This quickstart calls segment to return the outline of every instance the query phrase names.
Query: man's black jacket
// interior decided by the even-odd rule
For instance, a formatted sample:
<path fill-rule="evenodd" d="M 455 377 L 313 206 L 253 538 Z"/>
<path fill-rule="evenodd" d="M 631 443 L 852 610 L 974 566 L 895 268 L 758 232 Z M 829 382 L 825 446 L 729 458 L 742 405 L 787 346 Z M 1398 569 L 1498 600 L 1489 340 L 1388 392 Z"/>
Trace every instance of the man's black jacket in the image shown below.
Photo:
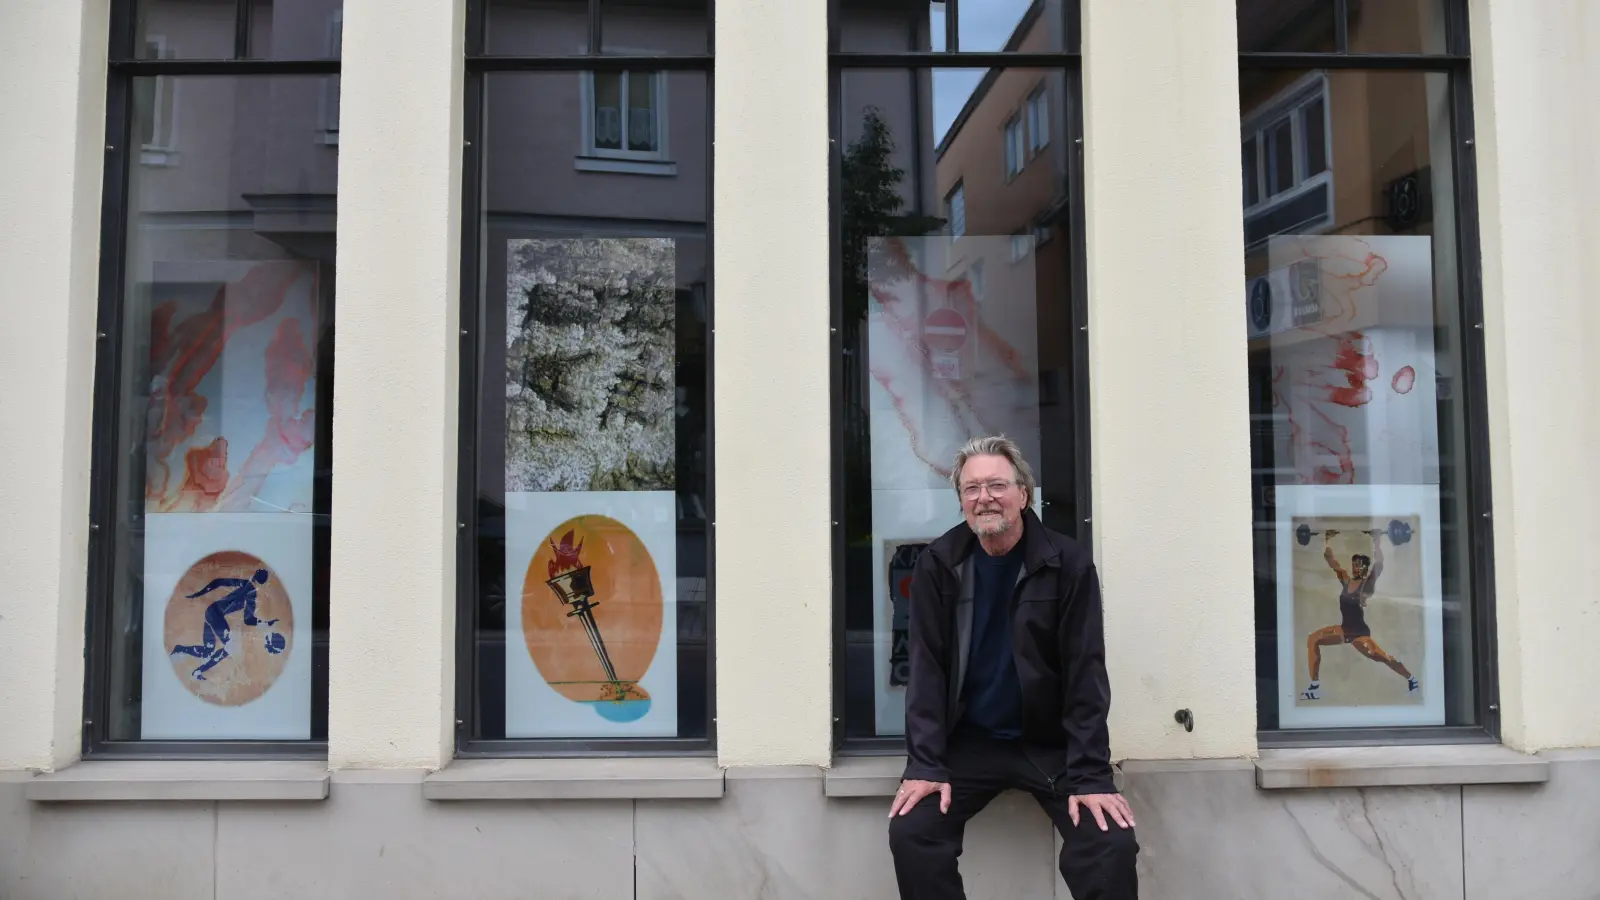
<path fill-rule="evenodd" d="M 1024 751 L 1051 783 L 1072 794 L 1115 793 L 1110 763 L 1107 717 L 1111 695 L 1105 668 L 1101 600 L 1097 574 L 1088 552 L 1069 537 L 1047 530 L 1030 508 L 1023 511 L 1023 565 L 1011 598 L 1013 654 L 1022 692 Z M 910 594 L 909 653 L 910 675 L 906 693 L 908 762 L 903 778 L 948 783 L 945 754 L 948 737 L 964 711 L 960 698 L 971 643 L 973 599 L 972 553 L 983 552 L 972 530 L 963 522 L 924 549 L 915 563 Z"/>

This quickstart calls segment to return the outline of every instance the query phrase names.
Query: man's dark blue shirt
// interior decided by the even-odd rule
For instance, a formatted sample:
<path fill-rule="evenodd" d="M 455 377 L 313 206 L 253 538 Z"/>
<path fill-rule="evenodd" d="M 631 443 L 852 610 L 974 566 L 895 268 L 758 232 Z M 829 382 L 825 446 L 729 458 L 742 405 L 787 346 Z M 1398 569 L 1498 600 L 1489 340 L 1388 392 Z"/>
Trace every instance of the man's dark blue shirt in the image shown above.
<path fill-rule="evenodd" d="M 991 556 L 979 546 L 972 553 L 974 581 L 973 627 L 967 672 L 963 683 L 962 696 L 965 706 L 963 725 L 992 738 L 1011 740 L 1020 739 L 1022 728 L 1022 694 L 1013 654 L 1011 619 L 1011 600 L 1023 560 L 1021 541 L 1004 556 Z"/>

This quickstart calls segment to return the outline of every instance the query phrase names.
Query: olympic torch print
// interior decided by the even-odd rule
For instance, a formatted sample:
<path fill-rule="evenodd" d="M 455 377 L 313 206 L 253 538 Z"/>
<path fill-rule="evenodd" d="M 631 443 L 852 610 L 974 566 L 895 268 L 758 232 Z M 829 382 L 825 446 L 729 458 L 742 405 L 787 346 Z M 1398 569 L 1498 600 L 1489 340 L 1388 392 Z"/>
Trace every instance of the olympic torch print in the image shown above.
<path fill-rule="evenodd" d="M 569 701 L 590 705 L 601 717 L 618 722 L 634 721 L 647 714 L 652 697 L 639 683 L 648 672 L 662 633 L 663 599 L 660 577 L 654 561 L 637 535 L 623 523 L 603 515 L 581 515 L 560 524 L 544 538 L 526 573 L 522 603 L 523 629 L 531 658 L 548 685 Z"/>

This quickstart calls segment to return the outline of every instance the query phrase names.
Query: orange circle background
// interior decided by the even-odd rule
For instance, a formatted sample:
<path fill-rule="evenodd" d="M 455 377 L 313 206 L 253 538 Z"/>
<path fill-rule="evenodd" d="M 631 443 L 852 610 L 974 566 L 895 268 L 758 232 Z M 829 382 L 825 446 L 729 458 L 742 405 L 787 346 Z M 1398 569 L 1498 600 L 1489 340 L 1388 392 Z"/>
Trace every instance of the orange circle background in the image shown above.
<path fill-rule="evenodd" d="M 285 667 L 295 642 L 292 604 L 275 570 L 257 557 L 241 551 L 219 551 L 197 561 L 179 580 L 167 604 L 164 621 L 165 650 L 175 675 L 188 691 L 206 702 L 222 706 L 240 706 L 258 699 L 275 683 Z M 230 630 L 229 657 L 205 673 L 205 681 L 196 680 L 191 674 L 206 659 L 170 652 L 175 645 L 193 645 L 203 643 L 205 611 L 210 604 L 226 597 L 230 590 L 222 587 L 196 599 L 187 597 L 217 578 L 249 579 L 259 568 L 269 571 L 268 583 L 257 585 L 257 616 L 262 620 L 279 619 L 275 626 L 244 626 L 242 610 L 227 617 Z M 273 631 L 282 634 L 286 642 L 283 651 L 274 655 L 265 649 L 265 637 Z"/>
<path fill-rule="evenodd" d="M 579 561 L 590 568 L 596 603 L 593 614 L 619 682 L 629 685 L 628 699 L 645 699 L 649 695 L 635 684 L 648 671 L 659 645 L 663 620 L 663 592 L 657 567 L 641 539 L 622 522 L 598 514 L 573 517 L 556 527 L 541 542 L 525 574 L 522 598 L 522 628 L 531 658 L 548 684 L 568 699 L 581 702 L 619 699 L 591 645 L 583 625 L 558 598 L 548 585 L 549 565 L 555 555 L 552 543 L 559 544 L 568 530 L 574 531 L 573 544 L 583 541 Z"/>

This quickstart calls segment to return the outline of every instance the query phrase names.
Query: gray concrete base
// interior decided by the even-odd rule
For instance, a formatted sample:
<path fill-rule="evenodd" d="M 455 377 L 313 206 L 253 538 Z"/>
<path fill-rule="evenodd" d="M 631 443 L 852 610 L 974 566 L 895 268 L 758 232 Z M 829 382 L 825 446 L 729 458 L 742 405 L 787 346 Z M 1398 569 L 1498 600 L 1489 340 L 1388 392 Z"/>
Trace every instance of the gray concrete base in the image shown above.
<path fill-rule="evenodd" d="M 0 776 L 0 896 L 8 900 L 211 900 L 458 897 L 623 900 L 891 900 L 896 896 L 886 842 L 886 801 L 879 797 L 826 797 L 820 770 L 796 769 L 729 770 L 721 799 L 427 800 L 421 773 L 334 773 L 324 802 L 178 800 L 46 803 L 25 799 L 26 772 Z M 1142 897 L 1158 900 L 1313 900 L 1538 897 L 1542 900 L 1594 900 L 1600 887 L 1600 751 L 1547 754 L 1550 781 L 1540 784 L 1260 790 L 1248 761 L 1128 763 L 1124 785 L 1140 821 Z M 1031 799 L 1008 794 L 972 822 L 962 866 L 973 900 L 1068 900 L 1055 868 L 1056 836 Z"/>

